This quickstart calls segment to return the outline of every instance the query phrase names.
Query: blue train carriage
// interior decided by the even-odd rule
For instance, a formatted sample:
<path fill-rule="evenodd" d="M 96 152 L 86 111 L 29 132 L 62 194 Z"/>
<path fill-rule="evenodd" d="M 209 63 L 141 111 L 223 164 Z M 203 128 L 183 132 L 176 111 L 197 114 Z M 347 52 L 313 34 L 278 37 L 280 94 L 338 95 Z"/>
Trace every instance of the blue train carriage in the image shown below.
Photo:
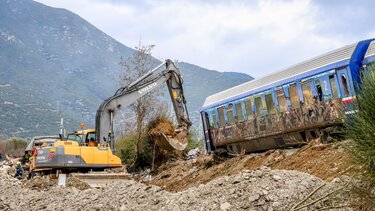
<path fill-rule="evenodd" d="M 366 66 L 375 61 L 375 41 L 371 39 L 349 45 L 269 75 L 234 87 L 207 97 L 201 110 L 207 153 L 223 147 L 230 152 L 252 152 L 298 145 L 305 143 L 309 140 L 319 137 L 321 129 L 343 123 L 345 115 L 350 115 L 356 112 L 354 105 L 358 82 L 360 83 L 362 71 L 367 71 Z"/>

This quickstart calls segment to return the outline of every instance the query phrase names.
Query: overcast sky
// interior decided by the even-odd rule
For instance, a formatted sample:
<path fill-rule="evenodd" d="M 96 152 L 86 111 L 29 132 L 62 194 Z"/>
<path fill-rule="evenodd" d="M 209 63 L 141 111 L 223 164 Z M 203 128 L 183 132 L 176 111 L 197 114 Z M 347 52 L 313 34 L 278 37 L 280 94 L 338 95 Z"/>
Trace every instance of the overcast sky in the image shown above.
<path fill-rule="evenodd" d="M 243 72 L 255 77 L 259 77 L 279 70 L 326 52 L 360 40 L 375 37 L 375 25 L 373 21 L 375 17 L 375 1 L 371 0 L 356 1 L 350 0 L 318 0 L 314 1 L 304 0 L 287 0 L 283 1 L 273 0 L 251 0 L 247 1 L 221 0 L 177 0 L 173 1 L 161 0 L 155 1 L 147 0 L 36 0 L 49 6 L 67 9 L 77 14 L 125 45 L 133 48 L 138 45 L 140 39 L 144 45 L 152 44 L 156 45 L 152 53 L 156 58 L 163 59 L 169 58 L 187 62 L 218 71 L 232 71 Z"/>

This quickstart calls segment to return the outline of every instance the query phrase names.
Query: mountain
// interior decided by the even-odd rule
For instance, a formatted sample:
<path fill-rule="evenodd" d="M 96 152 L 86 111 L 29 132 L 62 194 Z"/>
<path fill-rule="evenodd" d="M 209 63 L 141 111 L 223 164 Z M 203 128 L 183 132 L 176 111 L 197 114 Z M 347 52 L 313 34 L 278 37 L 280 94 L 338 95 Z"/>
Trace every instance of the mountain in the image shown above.
<path fill-rule="evenodd" d="M 36 135 L 53 134 L 58 133 L 60 117 L 64 117 L 66 125 L 69 130 L 75 130 L 82 120 L 89 121 L 88 127 L 93 127 L 93 120 L 96 110 L 103 99 L 114 94 L 119 86 L 118 80 L 121 69 L 119 65 L 121 57 L 126 58 L 133 54 L 135 50 L 120 43 L 104 33 L 77 15 L 66 10 L 54 8 L 29 0 L 2 0 L 0 5 L 0 134 L 8 136 L 18 136 L 28 138 Z M 252 79 L 250 76 L 241 73 L 213 71 L 187 63 L 180 63 L 180 68 L 184 76 L 186 97 L 188 101 L 189 112 L 193 113 L 199 110 L 206 96 Z"/>

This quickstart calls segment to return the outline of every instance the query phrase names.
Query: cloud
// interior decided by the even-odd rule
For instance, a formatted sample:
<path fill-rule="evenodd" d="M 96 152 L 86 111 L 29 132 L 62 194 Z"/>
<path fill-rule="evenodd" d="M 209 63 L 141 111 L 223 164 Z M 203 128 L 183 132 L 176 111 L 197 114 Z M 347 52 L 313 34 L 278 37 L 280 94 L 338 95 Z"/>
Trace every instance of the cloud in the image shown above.
<path fill-rule="evenodd" d="M 375 28 L 366 31 L 357 24 L 354 32 L 345 27 L 342 19 L 349 22 L 352 20 L 362 24 L 361 17 L 365 17 L 368 13 L 363 12 L 364 6 L 354 6 L 348 8 L 355 8 L 352 12 L 361 14 L 359 18 L 351 18 L 345 2 L 341 1 L 329 4 L 320 4 L 307 0 L 284 1 L 280 0 L 236 1 L 201 1 L 195 0 L 165 1 L 154 1 L 150 0 L 136 1 L 72 0 L 39 0 L 37 1 L 51 6 L 66 8 L 86 19 L 103 31 L 129 47 L 135 47 L 141 39 L 144 44 L 155 44 L 153 55 L 159 58 L 171 58 L 196 64 L 206 68 L 224 71 L 237 71 L 244 72 L 257 77 L 279 70 L 325 52 L 364 38 Z M 334 6 L 341 7 L 346 14 L 333 10 Z"/>

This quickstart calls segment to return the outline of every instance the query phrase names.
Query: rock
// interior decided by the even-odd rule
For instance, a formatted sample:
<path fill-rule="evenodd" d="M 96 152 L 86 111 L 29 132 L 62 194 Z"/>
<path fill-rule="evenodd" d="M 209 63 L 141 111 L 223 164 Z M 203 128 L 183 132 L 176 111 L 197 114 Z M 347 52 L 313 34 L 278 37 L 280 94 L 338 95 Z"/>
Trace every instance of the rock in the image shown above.
<path fill-rule="evenodd" d="M 226 203 L 222 203 L 220 206 L 220 209 L 223 210 L 228 210 L 231 206 L 231 204 L 227 202 L 224 202 Z"/>
<path fill-rule="evenodd" d="M 189 170 L 190 175 L 191 174 L 194 173 L 198 171 L 197 167 L 193 167 L 193 168 Z"/>
<path fill-rule="evenodd" d="M 278 181 L 282 179 L 281 177 L 277 175 L 273 175 L 272 178 L 276 181 Z"/>
<path fill-rule="evenodd" d="M 200 153 L 200 149 L 199 148 L 195 148 L 191 150 L 188 152 L 188 159 L 193 159 L 197 158 L 197 157 Z"/>
<path fill-rule="evenodd" d="M 232 176 L 219 177 L 205 184 L 201 184 L 181 192 L 175 193 L 169 192 L 158 186 L 150 186 L 131 180 L 122 180 L 118 182 L 109 184 L 102 188 L 98 189 L 91 188 L 84 190 L 79 190 L 72 187 L 60 188 L 55 188 L 55 186 L 47 186 L 42 189 L 31 189 L 25 186 L 31 181 L 24 181 L 20 182 L 7 173 L 3 164 L 0 168 L 0 189 L 2 193 L 0 196 L 0 209 L 11 209 L 10 206 L 20 210 L 55 209 L 62 207 L 67 210 L 184 210 L 272 210 L 289 210 L 291 205 L 298 202 L 318 186 L 323 183 L 321 179 L 302 172 L 282 170 L 272 170 L 267 167 L 263 167 L 257 170 L 249 171 L 244 171 Z M 328 185 L 327 190 L 332 190 L 335 185 L 342 184 L 345 180 L 338 179 Z M 38 177 L 35 182 L 50 183 L 54 180 L 44 180 Z M 309 210 L 313 210 L 315 205 L 305 209 Z M 53 205 L 49 202 L 54 201 Z"/>
<path fill-rule="evenodd" d="M 258 194 L 254 194 L 256 195 L 252 195 L 248 198 L 250 202 L 253 202 L 259 199 L 260 197 L 260 195 Z"/>

